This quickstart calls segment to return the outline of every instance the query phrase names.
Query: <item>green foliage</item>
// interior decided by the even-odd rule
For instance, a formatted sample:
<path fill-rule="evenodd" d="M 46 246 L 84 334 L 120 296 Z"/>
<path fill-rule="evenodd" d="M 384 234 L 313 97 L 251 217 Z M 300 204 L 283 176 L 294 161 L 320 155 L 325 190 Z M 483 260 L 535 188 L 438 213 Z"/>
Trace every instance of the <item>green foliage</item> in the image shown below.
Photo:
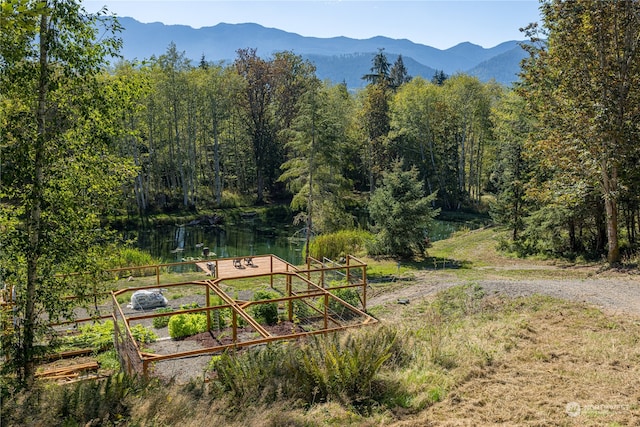
<path fill-rule="evenodd" d="M 309 252 L 311 256 L 317 259 L 322 259 L 325 257 L 336 260 L 348 254 L 358 254 L 363 252 L 368 242 L 372 241 L 374 237 L 371 233 L 363 230 L 342 230 L 333 233 L 316 236 L 310 243 Z"/>
<path fill-rule="evenodd" d="M 353 288 L 342 288 L 340 289 L 331 290 L 331 293 L 337 297 L 355 307 L 360 307 L 360 301 L 358 292 Z M 351 313 L 351 310 L 346 307 L 338 301 L 330 297 L 329 304 L 329 309 L 339 317 L 342 318 Z"/>
<path fill-rule="evenodd" d="M 168 325 L 168 329 L 170 337 L 175 339 L 182 338 L 206 331 L 207 329 L 207 317 L 203 314 L 192 314 L 188 313 L 186 314 L 178 314 L 170 317 Z"/>
<path fill-rule="evenodd" d="M 392 357 L 391 351 L 395 338 L 395 333 L 385 333 L 373 334 L 369 330 L 367 334 L 355 335 L 349 335 L 341 340 L 338 335 L 333 335 L 320 337 L 316 336 L 295 355 L 295 378 L 299 396 L 309 403 L 320 402 L 331 399 L 335 399 L 344 403 L 368 403 L 374 396 L 375 390 L 374 381 L 383 364 Z"/>
<path fill-rule="evenodd" d="M 113 340 L 114 328 L 113 321 L 106 321 L 101 323 L 86 324 L 79 327 L 79 334 L 64 337 L 60 339 L 60 343 L 65 346 L 80 348 L 92 348 L 99 352 L 113 347 Z"/>
<path fill-rule="evenodd" d="M 231 323 L 232 311 L 229 307 L 225 309 L 219 309 L 209 312 L 210 317 L 212 326 L 217 329 L 220 330 L 224 328 Z M 211 306 L 216 306 L 225 304 L 223 300 L 218 296 L 213 296 L 210 300 Z M 240 317 L 238 324 L 240 325 L 240 320 L 245 320 Z"/>
<path fill-rule="evenodd" d="M 97 352 L 113 349 L 114 329 L 113 321 L 106 321 L 102 323 L 87 324 L 79 327 L 79 334 L 62 337 L 58 341 L 58 347 L 65 349 L 70 347 L 75 348 L 92 348 Z M 145 343 L 153 342 L 158 338 L 157 335 L 147 328 L 140 324 L 136 324 L 130 328 L 133 336 L 138 342 Z"/>
<path fill-rule="evenodd" d="M 531 117 L 527 114 L 528 110 L 524 106 L 524 99 L 518 96 L 516 92 L 509 92 L 503 96 L 498 104 L 492 111 L 495 124 L 494 128 L 495 136 L 504 142 L 499 146 L 491 182 L 497 197 L 491 205 L 491 216 L 496 223 L 508 226 L 512 231 L 512 240 L 516 241 L 524 227 L 524 219 L 527 215 L 529 208 L 525 194 L 530 172 L 532 161 L 526 158 L 525 143 L 528 134 L 533 126 Z"/>
<path fill-rule="evenodd" d="M 118 373 L 101 380 L 87 381 L 61 385 L 50 383 L 46 387 L 36 386 L 34 390 L 26 395 L 16 397 L 22 404 L 13 404 L 11 408 L 3 402 L 3 425 L 39 425 L 74 426 L 89 425 L 97 420 L 110 420 L 109 424 L 116 425 L 128 418 L 130 411 L 128 397 L 139 392 L 145 386 L 138 380 L 122 373 Z"/>
<path fill-rule="evenodd" d="M 225 190 L 222 193 L 222 197 L 220 207 L 223 208 L 236 208 L 240 207 L 253 206 L 255 199 L 252 195 L 242 194 Z"/>
<path fill-rule="evenodd" d="M 614 264 L 620 260 L 619 229 L 620 202 L 629 203 L 637 216 L 637 191 L 625 192 L 628 184 L 637 190 L 636 162 L 638 151 L 636 142 L 640 135 L 635 119 L 640 113 L 640 88 L 636 83 L 640 74 L 640 52 L 638 40 L 627 35 L 640 33 L 640 5 L 636 2 L 593 2 L 583 0 L 569 3 L 559 2 L 545 2 L 540 9 L 541 13 L 544 43 L 538 43 L 541 38 L 537 27 L 532 25 L 528 29 L 533 42 L 527 48 L 530 55 L 523 63 L 521 92 L 525 97 L 529 110 L 535 112 L 538 125 L 532 134 L 531 153 L 542 165 L 530 187 L 540 204 L 564 204 L 562 200 L 575 193 L 578 197 L 579 209 L 590 212 L 587 224 L 602 223 L 606 233 L 595 238 L 603 243 L 596 245 L 601 255 L 606 252 L 608 262 Z M 582 233 L 582 226 L 570 219 L 565 226 L 573 250 L 583 251 L 574 236 Z M 619 25 L 624 22 L 624 31 Z M 595 192 L 597 200 L 591 198 Z"/>
<path fill-rule="evenodd" d="M 229 395 L 243 402 L 263 402 L 268 404 L 283 398 L 300 399 L 308 405 L 331 400 L 335 400 L 348 404 L 369 405 L 382 398 L 382 391 L 378 389 L 376 382 L 380 371 L 384 365 L 400 363 L 403 359 L 402 344 L 397 342 L 397 333 L 387 328 L 376 328 L 375 330 L 341 336 L 337 334 L 326 336 L 313 336 L 309 341 L 298 345 L 290 344 L 270 344 L 265 348 L 234 356 L 226 353 L 212 363 L 212 368 L 217 374 L 213 382 L 214 392 L 221 395 Z"/>
<path fill-rule="evenodd" d="M 157 259 L 155 259 L 147 252 L 137 248 L 121 247 L 117 247 L 112 249 L 106 259 L 106 268 L 111 269 L 129 267 L 154 265 L 162 263 Z M 118 273 L 121 275 L 129 274 L 135 276 L 151 275 L 156 273 L 154 269 L 147 271 L 137 269 L 133 269 L 129 272 Z"/>
<path fill-rule="evenodd" d="M 425 197 L 423 186 L 419 180 L 417 170 L 404 171 L 400 162 L 396 162 L 392 171 L 385 173 L 382 186 L 375 190 L 370 200 L 369 207 L 370 216 L 374 222 L 374 230 L 376 234 L 375 242 L 369 249 L 369 254 L 382 255 L 390 255 L 403 257 L 422 256 L 425 252 L 429 228 L 433 218 L 438 214 L 439 209 L 433 209 L 431 205 L 436 197 L 435 193 Z"/>
<path fill-rule="evenodd" d="M 118 355 L 116 349 L 112 347 L 112 349 L 100 353 L 96 356 L 96 360 L 99 365 L 101 370 L 106 370 L 114 372 L 119 372 L 121 368 Z"/>
<path fill-rule="evenodd" d="M 158 338 L 157 334 L 140 324 L 136 324 L 130 328 L 133 338 L 137 341 L 141 343 L 150 343 L 155 342 Z"/>
<path fill-rule="evenodd" d="M 164 316 L 160 317 L 154 317 L 152 323 L 154 328 L 159 329 L 168 326 L 169 322 L 171 316 Z M 169 307 L 156 308 L 155 313 L 169 313 L 174 311 L 173 308 Z"/>
<path fill-rule="evenodd" d="M 100 222 L 100 215 L 107 214 L 117 205 L 116 196 L 124 183 L 133 176 L 133 161 L 121 155 L 110 146 L 117 133 L 114 125 L 117 97 L 108 96 L 107 84 L 100 76 L 108 58 L 116 56 L 121 43 L 116 35 L 120 28 L 116 20 L 106 16 L 106 11 L 88 15 L 79 1 L 66 0 L 53 2 L 20 2 L 20 14 L 13 11 L 14 2 L 2 2 L 2 40 L 19 41 L 10 47 L 0 46 L 0 133 L 2 137 L 2 173 L 0 177 L 0 227 L 3 237 L 0 263 L 4 269 L 3 280 L 17 290 L 17 299 L 14 313 L 22 325 L 15 333 L 16 343 L 2 349 L 3 356 L 9 356 L 19 378 L 29 385 L 34 374 L 35 343 L 50 332 L 45 323 L 67 314 L 78 301 L 63 298 L 70 295 L 86 298 L 98 283 L 105 243 L 111 238 Z M 87 272 L 82 280 L 72 280 L 60 274 L 80 271 Z"/>
<path fill-rule="evenodd" d="M 278 180 L 287 183 L 287 187 L 293 195 L 290 208 L 300 212 L 296 217 L 296 222 L 304 224 L 317 233 L 333 232 L 340 229 L 353 227 L 353 216 L 347 212 L 346 203 L 348 199 L 350 182 L 344 177 L 342 171 L 347 170 L 349 158 L 342 155 L 347 149 L 347 131 L 349 123 L 349 112 L 352 107 L 351 99 L 341 86 L 328 87 L 321 85 L 317 79 L 312 79 L 308 83 L 298 102 L 300 111 L 291 127 L 286 147 L 293 154 L 281 166 L 282 172 Z"/>
<path fill-rule="evenodd" d="M 298 321 L 306 318 L 312 315 L 314 311 L 308 304 L 308 303 L 302 300 L 293 300 L 293 309 L 294 321 Z"/>
<path fill-rule="evenodd" d="M 278 305 L 275 301 L 271 303 L 264 303 L 251 306 L 251 312 L 258 322 L 268 325 L 275 325 L 278 321 Z M 279 295 L 273 292 L 260 290 L 255 293 L 253 299 L 255 301 L 269 300 L 280 297 Z"/>

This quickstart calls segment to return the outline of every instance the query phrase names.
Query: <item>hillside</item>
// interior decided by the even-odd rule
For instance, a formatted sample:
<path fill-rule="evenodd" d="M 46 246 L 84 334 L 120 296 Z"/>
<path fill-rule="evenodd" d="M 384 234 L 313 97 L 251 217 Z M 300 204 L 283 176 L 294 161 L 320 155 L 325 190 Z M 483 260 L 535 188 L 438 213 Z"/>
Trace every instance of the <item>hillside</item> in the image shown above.
<path fill-rule="evenodd" d="M 388 358 L 379 367 L 372 385 L 355 393 L 349 389 L 334 390 L 331 399 L 294 400 L 283 397 L 297 377 L 286 373 L 295 359 L 286 358 L 297 347 L 275 346 L 233 356 L 224 376 L 203 384 L 201 371 L 191 369 L 194 379 L 185 385 L 177 382 L 140 384 L 118 376 L 112 381 L 43 387 L 37 398 L 16 396 L 2 408 L 6 425 L 106 425 L 117 419 L 119 425 L 161 426 L 219 424 L 231 426 L 404 426 L 519 425 L 637 425 L 640 420 L 640 347 L 640 284 L 634 275 L 616 271 L 602 271 L 599 265 L 572 265 L 557 262 L 515 259 L 496 252 L 496 241 L 504 232 L 496 227 L 456 234 L 451 239 L 435 242 L 427 262 L 398 265 L 394 262 L 369 260 L 371 280 L 370 312 L 380 320 L 380 325 L 340 334 L 350 339 L 330 340 L 331 345 L 322 347 L 322 341 L 310 340 L 309 345 L 317 345 L 333 357 L 319 366 L 319 375 L 334 365 L 342 369 L 317 381 L 359 381 L 350 369 L 368 362 L 368 351 L 374 353 L 392 337 Z M 310 367 L 324 356 L 316 354 L 313 359 L 306 359 Z"/>
<path fill-rule="evenodd" d="M 403 39 L 399 40 L 380 36 L 362 40 L 344 37 L 324 38 L 307 37 L 250 23 L 242 24 L 224 24 L 196 29 L 180 25 L 165 25 L 161 23 L 141 23 L 131 18 L 124 17 L 119 19 L 124 28 L 122 35 L 124 45 L 121 53 L 125 59 L 146 59 L 163 54 L 171 42 L 175 43 L 179 51 L 184 51 L 187 57 L 196 62 L 204 56 L 208 61 L 233 61 L 239 48 L 256 48 L 258 55 L 267 56 L 280 51 L 291 51 L 316 64 L 318 78 L 336 83 L 346 82 L 351 89 L 365 86 L 360 77 L 369 71 L 372 56 L 383 48 L 391 62 L 400 54 L 410 75 L 430 79 L 436 70 L 442 70 L 449 75 L 460 72 L 476 75 L 484 82 L 493 79 L 508 86 L 517 79 L 520 61 L 525 54 L 517 41 L 507 41 L 489 49 L 467 42 L 442 50 Z"/>

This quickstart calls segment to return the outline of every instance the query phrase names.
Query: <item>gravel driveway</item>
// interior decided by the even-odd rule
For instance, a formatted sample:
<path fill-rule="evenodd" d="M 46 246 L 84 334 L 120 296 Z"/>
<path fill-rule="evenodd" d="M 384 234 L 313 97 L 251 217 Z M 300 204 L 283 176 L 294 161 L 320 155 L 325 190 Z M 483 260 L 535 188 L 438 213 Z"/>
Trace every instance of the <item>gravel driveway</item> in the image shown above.
<path fill-rule="evenodd" d="M 515 280 L 500 278 L 495 279 L 461 280 L 454 275 L 441 272 L 427 271 L 420 271 L 415 274 L 415 280 L 390 292 L 381 291 L 378 295 L 374 293 L 368 300 L 368 307 L 395 301 L 399 299 L 418 299 L 433 295 L 442 290 L 453 286 L 468 283 L 475 283 L 479 285 L 489 294 L 500 294 L 512 297 L 518 297 L 539 294 L 576 302 L 583 302 L 599 308 L 606 312 L 614 314 L 629 314 L 635 316 L 640 316 L 640 277 L 623 273 L 615 274 L 611 277 L 601 277 L 597 275 L 582 279 L 560 278 L 556 280 L 538 278 Z"/>

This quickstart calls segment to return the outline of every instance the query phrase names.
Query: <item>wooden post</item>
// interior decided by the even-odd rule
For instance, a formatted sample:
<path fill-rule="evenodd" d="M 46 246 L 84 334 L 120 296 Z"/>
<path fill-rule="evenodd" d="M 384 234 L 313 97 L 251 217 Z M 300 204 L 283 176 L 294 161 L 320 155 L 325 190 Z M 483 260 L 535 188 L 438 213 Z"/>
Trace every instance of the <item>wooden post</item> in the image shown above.
<path fill-rule="evenodd" d="M 206 287 L 206 307 L 209 308 L 210 306 L 210 289 L 208 284 Z M 207 309 L 207 329 L 209 332 L 212 328 L 211 327 L 211 311 Z"/>
<path fill-rule="evenodd" d="M 366 266 L 363 266 L 362 269 L 363 292 L 363 311 L 365 311 L 366 313 L 367 293 L 367 277 Z"/>
<path fill-rule="evenodd" d="M 270 256 L 270 286 L 273 290 L 273 256 Z"/>
<path fill-rule="evenodd" d="M 328 293 L 325 293 L 324 298 L 324 328 L 325 330 L 328 329 L 328 313 L 329 297 Z"/>
<path fill-rule="evenodd" d="M 292 295 L 292 279 L 290 275 L 287 275 L 286 281 L 287 289 L 287 297 L 291 297 Z M 293 320 L 293 302 L 290 298 L 287 303 L 288 309 L 288 319 L 291 323 Z"/>
<path fill-rule="evenodd" d="M 159 265 L 157 265 L 155 266 L 156 270 L 156 285 L 159 286 L 160 286 L 160 269 Z"/>
<path fill-rule="evenodd" d="M 349 268 L 350 262 L 350 255 L 347 255 L 346 260 L 346 264 L 347 268 L 346 275 L 347 283 L 350 284 L 350 266 Z"/>
<path fill-rule="evenodd" d="M 233 343 L 236 343 L 237 341 L 237 313 L 232 308 L 232 339 Z"/>

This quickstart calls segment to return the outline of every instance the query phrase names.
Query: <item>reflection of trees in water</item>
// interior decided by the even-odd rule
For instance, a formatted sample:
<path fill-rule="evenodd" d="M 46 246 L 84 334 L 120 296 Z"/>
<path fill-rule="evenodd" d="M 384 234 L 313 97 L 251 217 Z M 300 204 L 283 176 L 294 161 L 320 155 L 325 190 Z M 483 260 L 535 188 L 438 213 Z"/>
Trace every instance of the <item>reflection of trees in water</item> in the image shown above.
<path fill-rule="evenodd" d="M 195 225 L 165 226 L 131 232 L 126 237 L 135 238 L 139 248 L 149 251 L 153 256 L 169 262 L 201 258 L 204 246 L 209 248 L 209 252 L 221 258 L 249 255 L 256 255 L 273 254 L 295 264 L 301 261 L 301 245 L 290 242 L 290 224 L 281 224 L 273 223 L 265 224 L 257 220 L 251 220 L 235 224 L 227 224 L 223 226 Z"/>

